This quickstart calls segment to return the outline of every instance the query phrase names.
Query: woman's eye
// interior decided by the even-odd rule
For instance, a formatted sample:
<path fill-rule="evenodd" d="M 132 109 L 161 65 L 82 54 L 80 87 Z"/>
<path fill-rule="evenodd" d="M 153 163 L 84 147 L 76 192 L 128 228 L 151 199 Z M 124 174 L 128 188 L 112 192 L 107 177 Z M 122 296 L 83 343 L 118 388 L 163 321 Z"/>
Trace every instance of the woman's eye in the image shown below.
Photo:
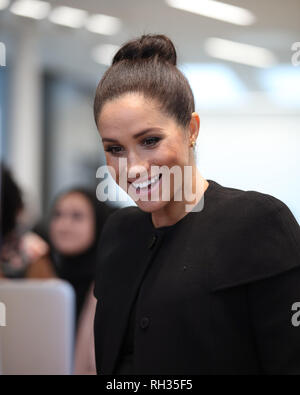
<path fill-rule="evenodd" d="M 81 221 L 84 217 L 84 215 L 80 212 L 73 212 L 71 215 L 73 220 L 76 221 Z"/>
<path fill-rule="evenodd" d="M 112 146 L 108 147 L 104 150 L 107 152 L 109 152 L 113 154 L 113 155 L 117 155 L 121 153 L 123 149 L 122 147 L 118 146 Z"/>
<path fill-rule="evenodd" d="M 145 138 L 141 143 L 142 146 L 144 147 L 148 147 L 150 148 L 155 146 L 161 139 L 160 137 L 147 137 L 149 138 Z M 109 146 L 105 148 L 105 151 L 110 153 L 113 155 L 122 155 L 124 151 L 124 148 L 121 146 Z"/>
<path fill-rule="evenodd" d="M 158 137 L 148 137 L 150 138 L 146 138 L 143 142 L 143 145 L 149 147 L 156 145 L 159 142 L 160 138 Z"/>
<path fill-rule="evenodd" d="M 61 217 L 62 215 L 61 211 L 57 210 L 55 210 L 52 215 L 53 220 L 54 219 L 57 219 Z"/>

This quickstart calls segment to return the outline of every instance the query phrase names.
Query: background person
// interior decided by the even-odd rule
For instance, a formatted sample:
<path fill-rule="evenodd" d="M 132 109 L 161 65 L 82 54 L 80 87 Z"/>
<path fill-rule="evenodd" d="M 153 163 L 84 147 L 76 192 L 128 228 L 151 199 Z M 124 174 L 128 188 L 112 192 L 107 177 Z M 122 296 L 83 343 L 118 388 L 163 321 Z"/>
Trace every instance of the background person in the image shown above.
<path fill-rule="evenodd" d="M 80 314 L 86 298 L 95 278 L 95 271 L 99 240 L 104 223 L 113 210 L 110 206 L 97 200 L 95 193 L 84 188 L 72 188 L 63 192 L 56 198 L 52 209 L 49 230 L 50 260 L 57 276 L 62 279 L 67 281 L 73 286 L 76 296 L 76 316 L 78 320 Z"/>
<path fill-rule="evenodd" d="M 104 223 L 113 210 L 110 206 L 97 200 L 95 193 L 85 188 L 78 187 L 69 189 L 60 193 L 54 201 L 50 216 L 48 235 L 46 237 L 49 244 L 49 254 L 32 265 L 29 273 L 30 277 L 42 278 L 41 267 L 49 267 L 57 277 L 70 283 L 75 291 L 76 305 L 76 336 L 74 370 L 74 374 L 87 375 L 96 373 L 95 366 L 93 324 L 96 302 L 92 291 L 94 286 L 95 272 L 98 250 L 99 240 Z"/>
<path fill-rule="evenodd" d="M 21 221 L 21 217 L 25 209 L 22 197 L 22 193 L 9 170 L 4 163 L 1 163 L 1 207 L 0 216 L 1 220 L 0 229 L 0 278 L 29 278 L 31 269 L 40 258 L 48 253 L 48 245 L 39 235 L 34 232 L 30 231 L 28 227 Z M 53 273 L 49 266 L 42 262 L 39 266 L 39 271 L 46 277 L 52 277 Z"/>

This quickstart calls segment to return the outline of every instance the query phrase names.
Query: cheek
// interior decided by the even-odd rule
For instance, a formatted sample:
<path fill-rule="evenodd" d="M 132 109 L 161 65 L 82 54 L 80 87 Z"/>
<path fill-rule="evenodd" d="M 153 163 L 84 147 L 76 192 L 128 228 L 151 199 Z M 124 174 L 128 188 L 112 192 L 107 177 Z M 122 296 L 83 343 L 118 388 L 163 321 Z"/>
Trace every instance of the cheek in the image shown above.
<path fill-rule="evenodd" d="M 175 195 L 177 191 L 181 190 L 184 176 L 184 169 L 189 163 L 188 149 L 186 149 L 186 142 L 182 140 L 176 140 L 172 139 L 168 144 L 161 145 L 159 152 L 159 163 L 156 165 L 165 166 L 172 170 L 170 177 L 170 184 L 165 184 L 165 187 L 162 187 L 162 200 L 167 201 Z"/>
<path fill-rule="evenodd" d="M 53 240 L 56 236 L 57 232 L 57 223 L 56 221 L 52 221 L 50 224 L 49 231 L 51 240 L 52 238 Z"/>
<path fill-rule="evenodd" d="M 179 166 L 181 167 L 187 164 L 188 158 L 184 142 L 182 141 L 181 143 L 177 142 L 168 143 L 161 145 L 160 149 L 157 152 L 157 153 L 156 157 L 158 162 L 161 162 L 159 164 L 163 165 L 167 165 L 169 167 L 175 166 Z"/>
<path fill-rule="evenodd" d="M 86 220 L 79 229 L 80 236 L 85 240 L 87 241 L 92 240 L 95 233 L 95 228 L 93 223 L 94 222 Z"/>
<path fill-rule="evenodd" d="M 118 158 L 116 158 L 110 155 L 106 154 L 105 156 L 106 160 L 106 166 L 109 167 L 105 169 L 104 174 L 105 172 L 105 177 L 107 177 L 108 172 L 110 176 L 117 182 L 117 181 L 119 177 L 119 162 Z"/>

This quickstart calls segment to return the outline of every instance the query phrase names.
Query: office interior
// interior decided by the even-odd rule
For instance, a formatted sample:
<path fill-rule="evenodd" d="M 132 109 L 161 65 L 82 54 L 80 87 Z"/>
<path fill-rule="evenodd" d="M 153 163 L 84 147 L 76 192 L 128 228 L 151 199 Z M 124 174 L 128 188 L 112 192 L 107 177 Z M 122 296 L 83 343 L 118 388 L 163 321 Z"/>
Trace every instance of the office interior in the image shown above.
<path fill-rule="evenodd" d="M 105 155 L 93 116 L 93 101 L 97 84 L 111 63 L 113 55 L 126 41 L 147 33 L 165 34 L 174 42 L 178 56 L 178 66 L 190 82 L 195 98 L 196 110 L 200 117 L 200 131 L 196 146 L 197 163 L 202 175 L 223 185 L 246 190 L 255 190 L 272 195 L 286 203 L 300 224 L 300 4 L 299 0 L 226 0 L 222 1 L 162 0 L 87 0 L 80 2 L 73 0 L 0 0 L 0 97 L 1 159 L 10 170 L 23 195 L 25 208 L 22 219 L 28 229 L 39 223 L 44 224 L 55 197 L 64 189 L 79 185 L 95 191 L 99 182 L 96 169 L 105 164 Z M 108 202 L 115 209 L 136 204 L 126 196 L 118 201 Z M 62 371 L 72 375 L 71 364 L 66 364 Z M 72 298 L 71 292 L 68 287 L 61 292 Z"/>

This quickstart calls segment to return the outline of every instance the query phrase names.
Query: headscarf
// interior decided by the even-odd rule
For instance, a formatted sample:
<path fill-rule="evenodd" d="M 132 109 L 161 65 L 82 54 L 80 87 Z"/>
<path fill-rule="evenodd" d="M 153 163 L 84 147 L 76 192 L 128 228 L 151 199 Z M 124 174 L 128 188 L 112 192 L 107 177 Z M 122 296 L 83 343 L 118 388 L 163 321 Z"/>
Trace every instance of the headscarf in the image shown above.
<path fill-rule="evenodd" d="M 55 249 L 50 240 L 49 239 L 51 259 L 54 265 L 54 268 L 59 278 L 69 282 L 73 286 L 76 297 L 76 314 L 77 322 L 83 306 L 88 292 L 91 286 L 94 281 L 99 241 L 103 226 L 107 218 L 114 210 L 112 207 L 103 202 L 98 201 L 95 195 L 90 190 L 83 188 L 72 188 L 60 194 L 55 200 L 53 207 L 54 209 L 59 199 L 65 196 L 75 193 L 79 193 L 85 197 L 90 203 L 93 209 L 95 217 L 95 236 L 93 241 L 87 250 L 75 255 L 66 255 L 61 253 Z"/>

